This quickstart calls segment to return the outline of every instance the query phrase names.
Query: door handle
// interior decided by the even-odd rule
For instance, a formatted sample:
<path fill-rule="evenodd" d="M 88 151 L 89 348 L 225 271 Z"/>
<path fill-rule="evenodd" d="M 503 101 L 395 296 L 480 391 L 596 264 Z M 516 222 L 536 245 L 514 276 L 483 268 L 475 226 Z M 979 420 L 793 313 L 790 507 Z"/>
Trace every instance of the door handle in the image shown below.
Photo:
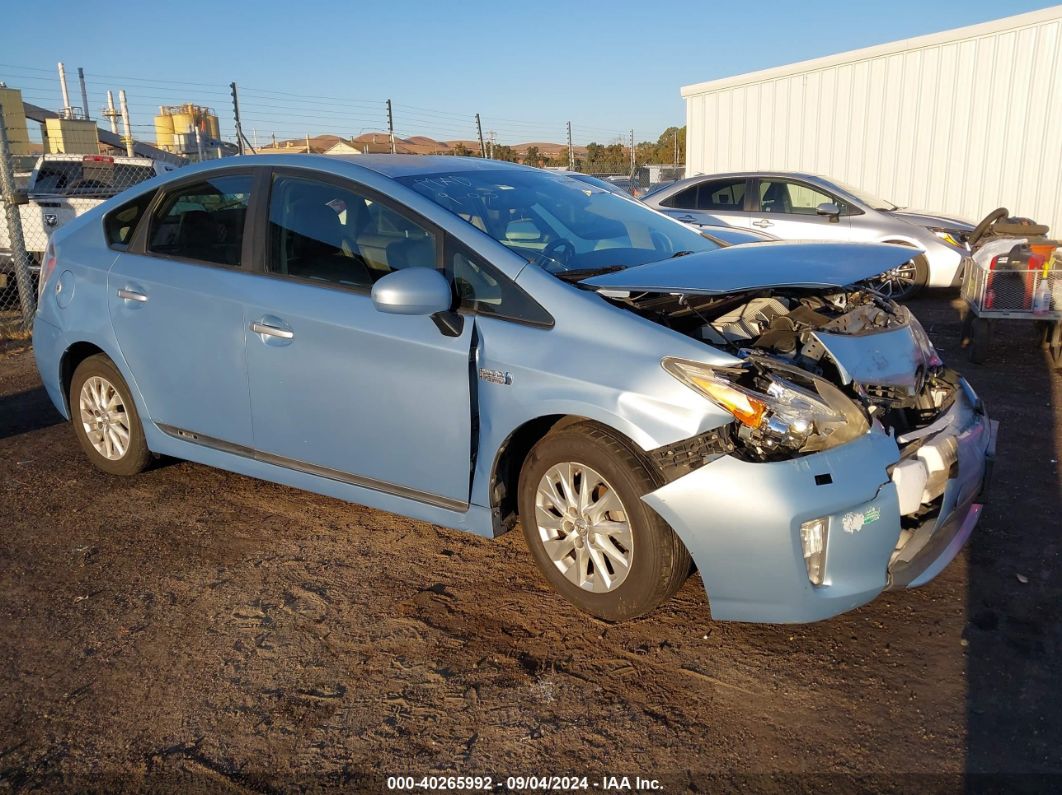
<path fill-rule="evenodd" d="M 122 299 L 143 303 L 148 301 L 149 299 L 146 294 L 133 290 L 123 288 L 117 290 L 117 296 Z"/>
<path fill-rule="evenodd" d="M 283 328 L 265 323 L 257 321 L 251 324 L 250 328 L 254 333 L 283 339 L 290 340 L 294 338 L 294 332 L 288 329 Z"/>
<path fill-rule="evenodd" d="M 771 221 L 764 219 L 752 222 L 752 225 L 762 228 L 766 228 L 773 225 Z"/>
<path fill-rule="evenodd" d="M 686 215 L 677 217 L 677 221 L 678 220 L 685 223 L 696 223 L 697 219 L 691 215 Z"/>

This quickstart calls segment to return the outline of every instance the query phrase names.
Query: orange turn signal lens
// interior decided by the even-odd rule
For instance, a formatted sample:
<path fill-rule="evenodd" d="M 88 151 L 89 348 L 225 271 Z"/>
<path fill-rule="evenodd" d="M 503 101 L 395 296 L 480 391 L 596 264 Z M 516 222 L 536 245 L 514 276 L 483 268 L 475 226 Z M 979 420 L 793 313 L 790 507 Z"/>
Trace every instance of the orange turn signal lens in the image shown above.
<path fill-rule="evenodd" d="M 748 395 L 744 392 L 725 383 L 711 379 L 697 376 L 691 376 L 690 380 L 692 384 L 719 405 L 728 411 L 741 423 L 752 428 L 759 427 L 768 408 L 767 404 Z"/>

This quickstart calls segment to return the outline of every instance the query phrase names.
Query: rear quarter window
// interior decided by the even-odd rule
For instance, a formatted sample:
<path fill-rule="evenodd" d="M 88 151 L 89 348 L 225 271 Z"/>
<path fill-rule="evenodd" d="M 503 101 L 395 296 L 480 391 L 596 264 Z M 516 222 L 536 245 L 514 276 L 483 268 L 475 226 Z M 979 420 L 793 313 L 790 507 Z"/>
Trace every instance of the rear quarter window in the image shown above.
<path fill-rule="evenodd" d="M 155 192 L 148 192 L 117 208 L 106 215 L 104 221 L 104 232 L 108 246 L 122 250 L 127 247 L 132 238 L 137 226 L 143 217 L 149 204 L 155 196 Z"/>

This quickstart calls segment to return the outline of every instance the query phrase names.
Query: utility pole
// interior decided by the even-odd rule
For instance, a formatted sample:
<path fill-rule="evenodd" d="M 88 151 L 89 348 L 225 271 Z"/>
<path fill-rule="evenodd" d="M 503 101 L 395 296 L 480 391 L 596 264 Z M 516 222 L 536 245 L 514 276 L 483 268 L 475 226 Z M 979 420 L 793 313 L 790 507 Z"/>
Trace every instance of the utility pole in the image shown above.
<path fill-rule="evenodd" d="M 575 158 L 572 140 L 571 124 L 569 120 L 567 123 L 567 145 L 568 149 L 569 171 L 575 171 Z"/>
<path fill-rule="evenodd" d="M 109 89 L 107 92 L 107 107 L 105 110 L 103 115 L 109 119 L 111 130 L 113 134 L 118 135 L 118 127 L 117 120 L 120 114 L 116 110 L 114 105 L 113 92 Z"/>
<path fill-rule="evenodd" d="M 234 81 L 230 83 L 231 93 L 233 104 L 235 126 L 237 141 L 238 154 L 241 155 L 245 154 L 244 145 L 244 137 L 242 131 L 238 100 L 237 83 Z"/>
<path fill-rule="evenodd" d="M 674 165 L 679 165 L 678 142 L 678 128 L 676 127 L 673 135 L 674 145 Z"/>
<path fill-rule="evenodd" d="M 494 159 L 494 150 L 496 139 L 496 132 L 492 130 L 488 132 L 489 152 L 489 159 Z"/>
<path fill-rule="evenodd" d="M 390 148 L 390 154 L 396 154 L 396 149 L 393 116 L 391 98 L 386 101 L 388 129 Z"/>
<path fill-rule="evenodd" d="M 35 300 L 29 268 L 29 256 L 26 250 L 12 164 L 9 144 L 2 106 L 0 104 L 0 188 L 9 238 L 9 243 L 14 264 L 17 289 L 25 328 L 30 328 L 35 307 Z"/>
<path fill-rule="evenodd" d="M 311 154 L 312 152 L 310 144 L 310 137 L 307 131 L 305 135 L 306 151 L 307 154 Z"/>
<path fill-rule="evenodd" d="M 119 90 L 119 101 L 123 123 L 124 134 L 123 141 L 125 143 L 127 156 L 131 157 L 134 156 L 134 141 L 132 136 L 131 125 L 125 89 Z"/>
<path fill-rule="evenodd" d="M 252 135 L 253 146 L 256 150 L 258 146 L 257 132 L 256 128 L 252 128 Z"/>
<path fill-rule="evenodd" d="M 203 145 L 200 130 L 198 125 L 193 125 L 198 161 L 201 162 L 205 159 Z"/>
<path fill-rule="evenodd" d="M 478 112 L 475 116 L 476 121 L 477 133 L 481 149 L 481 156 L 484 160 L 487 158 L 486 147 L 484 140 L 481 123 L 480 115 Z"/>
<path fill-rule="evenodd" d="M 634 139 L 634 132 L 631 128 L 629 137 L 630 153 L 630 166 L 632 179 L 634 175 L 636 165 Z"/>

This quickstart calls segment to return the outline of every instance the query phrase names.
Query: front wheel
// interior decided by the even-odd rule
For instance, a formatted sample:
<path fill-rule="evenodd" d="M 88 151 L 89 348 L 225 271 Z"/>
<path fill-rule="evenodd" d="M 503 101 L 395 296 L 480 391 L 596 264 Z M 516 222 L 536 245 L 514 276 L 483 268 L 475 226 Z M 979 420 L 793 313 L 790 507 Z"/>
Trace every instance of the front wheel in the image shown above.
<path fill-rule="evenodd" d="M 93 465 L 110 474 L 129 476 L 139 473 L 147 467 L 150 457 L 141 423 L 128 386 L 110 359 L 101 353 L 87 358 L 78 365 L 71 380 L 69 399 L 71 421 L 80 444 Z"/>
<path fill-rule="evenodd" d="M 870 280 L 871 285 L 880 293 L 893 300 L 902 301 L 910 299 L 919 293 L 927 283 L 929 274 L 928 267 L 928 261 L 924 255 L 919 254 L 912 259 Z"/>
<path fill-rule="evenodd" d="M 579 609 L 611 622 L 628 619 L 648 612 L 670 597 L 682 584 L 690 572 L 690 555 L 669 526 L 640 499 L 663 484 L 629 444 L 609 430 L 586 422 L 550 434 L 539 441 L 531 451 L 521 471 L 518 498 L 521 521 L 529 549 L 540 571 L 554 588 Z"/>

